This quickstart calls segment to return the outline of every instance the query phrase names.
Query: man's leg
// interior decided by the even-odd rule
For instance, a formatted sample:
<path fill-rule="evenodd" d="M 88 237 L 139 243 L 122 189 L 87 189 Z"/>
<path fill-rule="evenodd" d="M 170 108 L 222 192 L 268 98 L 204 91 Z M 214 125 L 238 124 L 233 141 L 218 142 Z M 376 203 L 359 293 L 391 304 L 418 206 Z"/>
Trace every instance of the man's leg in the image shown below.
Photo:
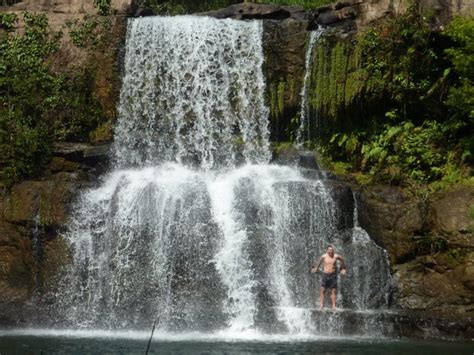
<path fill-rule="evenodd" d="M 331 291 L 332 308 L 334 311 L 336 308 L 337 291 L 337 289 L 336 288 L 332 288 Z"/>
<path fill-rule="evenodd" d="M 320 310 L 322 310 L 324 305 L 325 292 L 325 288 L 324 287 L 320 287 Z"/>

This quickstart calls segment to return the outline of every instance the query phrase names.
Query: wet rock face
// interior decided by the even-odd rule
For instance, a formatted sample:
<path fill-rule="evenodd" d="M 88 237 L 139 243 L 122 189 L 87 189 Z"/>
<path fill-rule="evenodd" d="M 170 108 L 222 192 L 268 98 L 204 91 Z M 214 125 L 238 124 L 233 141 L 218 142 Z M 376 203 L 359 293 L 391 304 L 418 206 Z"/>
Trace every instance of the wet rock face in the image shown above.
<path fill-rule="evenodd" d="M 399 188 L 384 186 L 364 187 L 360 193 L 359 219 L 361 224 L 380 245 L 388 250 L 391 260 L 397 287 L 396 305 L 405 310 L 425 312 L 427 314 L 456 315 L 461 319 L 470 319 L 474 305 L 474 257 L 473 220 L 469 213 L 474 203 L 474 191 L 469 188 L 461 188 L 457 190 L 433 195 L 428 200 L 419 201 L 403 193 Z"/>
<path fill-rule="evenodd" d="M 271 139 L 275 141 L 287 141 L 289 138 L 289 128 L 291 125 L 291 119 L 298 116 L 300 105 L 300 93 L 303 85 L 303 81 L 305 66 L 305 47 L 308 34 L 307 30 L 308 22 L 290 19 L 283 21 L 264 21 L 264 29 L 263 42 L 265 55 L 264 72 L 266 78 L 267 90 L 267 101 L 270 107 L 270 125 Z"/>
<path fill-rule="evenodd" d="M 300 106 L 300 94 L 303 84 L 306 40 L 308 35 L 308 30 L 317 27 L 313 13 L 298 6 L 281 6 L 265 4 L 241 3 L 219 10 L 207 12 L 200 14 L 221 19 L 228 18 L 239 20 L 264 20 L 264 30 L 263 39 L 265 59 L 264 70 L 267 86 L 267 101 L 270 107 L 270 125 L 271 139 L 277 141 L 287 141 L 289 137 L 289 130 L 292 118 L 297 117 Z"/>
<path fill-rule="evenodd" d="M 325 183 L 330 189 L 331 195 L 335 202 L 337 206 L 339 206 L 338 212 L 335 217 L 336 228 L 340 230 L 351 229 L 354 225 L 354 199 L 352 190 L 349 185 L 336 180 L 329 180 Z"/>
<path fill-rule="evenodd" d="M 33 286 L 34 275 L 31 269 L 33 261 L 31 257 L 32 253 L 32 246 L 28 239 L 23 236 L 15 227 L 9 224 L 3 223 L 0 226 L 0 292 L 3 301 L 9 300 L 13 302 L 23 301 L 27 297 L 30 290 Z"/>
<path fill-rule="evenodd" d="M 392 263 L 396 263 L 410 258 L 415 253 L 416 247 L 416 242 L 413 237 L 423 228 L 423 209 L 419 206 L 418 202 L 408 199 L 398 187 L 384 186 L 363 188 L 360 194 L 360 203 L 359 220 L 362 227 L 367 230 L 374 240 L 389 252 Z"/>
<path fill-rule="evenodd" d="M 41 312 L 36 309 L 39 305 L 35 304 L 35 309 L 29 309 L 28 302 L 38 294 L 53 290 L 62 267 L 68 262 L 69 254 L 68 246 L 61 235 L 67 226 L 69 212 L 78 194 L 82 189 L 92 186 L 101 170 L 94 163 L 98 158 L 88 159 L 87 154 L 98 153 L 93 146 L 82 145 L 82 151 L 90 153 L 74 155 L 69 149 L 69 159 L 65 158 L 66 154 L 55 156 L 47 167 L 42 178 L 38 180 L 27 180 L 13 186 L 10 191 L 3 191 L 0 198 L 0 326 L 24 326 Z"/>
<path fill-rule="evenodd" d="M 411 310 L 437 312 L 444 314 L 457 314 L 461 316 L 469 316 L 472 311 L 472 306 L 474 302 L 474 293 L 466 285 L 471 286 L 473 281 L 472 269 L 470 275 L 466 273 L 466 268 L 468 273 L 472 266 L 469 261 L 461 262 L 467 259 L 473 260 L 474 253 L 469 253 L 466 259 L 459 260 L 454 268 L 441 273 L 423 264 L 422 258 L 418 258 L 410 262 L 397 266 L 395 276 L 398 282 L 399 293 L 398 298 L 398 304 L 401 308 Z"/>
<path fill-rule="evenodd" d="M 52 178 L 54 179 L 47 181 L 25 181 L 13 187 L 10 195 L 5 202 L 5 206 L 3 211 L 5 220 L 10 223 L 28 226 L 32 226 L 37 218 L 42 225 L 59 227 L 65 224 L 67 214 L 66 207 L 71 201 L 75 187 L 71 180 L 77 177 L 67 173 L 59 173 Z"/>
<path fill-rule="evenodd" d="M 474 230 L 474 220 L 470 214 L 470 209 L 474 204 L 474 191 L 467 188 L 462 188 L 462 189 L 449 193 L 437 194 L 433 199 L 428 212 L 428 222 L 432 230 L 439 234 L 458 233 L 462 235 L 465 235 Z"/>

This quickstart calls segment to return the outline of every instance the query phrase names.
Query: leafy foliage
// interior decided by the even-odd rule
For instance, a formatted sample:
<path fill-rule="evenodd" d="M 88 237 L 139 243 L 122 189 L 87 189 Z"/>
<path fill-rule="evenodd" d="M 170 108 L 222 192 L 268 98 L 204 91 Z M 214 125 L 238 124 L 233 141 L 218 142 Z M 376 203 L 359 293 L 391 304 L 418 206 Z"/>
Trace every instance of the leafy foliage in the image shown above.
<path fill-rule="evenodd" d="M 26 177 L 39 174 L 43 166 L 49 159 L 52 149 L 52 142 L 65 139 L 84 140 L 88 138 L 89 132 L 99 124 L 102 116 L 101 109 L 92 93 L 93 78 L 91 73 L 83 69 L 59 72 L 53 70 L 50 58 L 57 53 L 62 33 L 50 32 L 47 19 L 44 15 L 35 15 L 25 12 L 23 16 L 24 25 L 24 33 L 4 32 L 0 36 L 0 180 L 9 185 Z"/>
<path fill-rule="evenodd" d="M 0 29 L 3 29 L 8 31 L 12 30 L 17 21 L 17 15 L 13 13 L 0 13 Z"/>
<path fill-rule="evenodd" d="M 58 49 L 59 33 L 47 34 L 47 20 L 45 16 L 34 16 L 26 12 L 23 16 L 25 24 L 25 31 L 23 35 L 16 35 L 9 33 L 3 35 L 0 40 L 0 152 L 2 169 L 1 174 L 3 179 L 10 181 L 16 180 L 24 176 L 36 173 L 41 163 L 47 160 L 50 149 L 49 142 L 53 133 L 50 127 L 52 113 L 59 103 L 61 94 L 61 79 L 51 73 L 45 59 Z"/>
<path fill-rule="evenodd" d="M 101 15 L 108 15 L 110 10 L 110 0 L 94 0 L 94 3 L 98 10 L 98 13 Z"/>
<path fill-rule="evenodd" d="M 452 179 L 469 173 L 474 145 L 472 132 L 474 109 L 474 19 L 469 17 L 455 19 L 444 33 L 432 32 L 429 21 L 411 9 L 409 13 L 392 19 L 369 29 L 353 43 L 343 42 L 322 51 L 330 52 L 330 64 L 318 63 L 319 73 L 326 80 L 334 80 L 333 88 L 319 89 L 320 97 L 313 99 L 313 110 L 326 117 L 324 130 L 331 138 L 320 137 L 320 149 L 333 160 L 350 163 L 354 172 L 362 171 L 372 176 L 372 180 L 400 184 L 427 183 L 442 179 Z M 350 57 L 344 62 L 338 58 Z"/>
<path fill-rule="evenodd" d="M 105 42 L 107 33 L 111 27 L 111 22 L 109 18 L 99 18 L 91 16 L 85 16 L 83 20 L 76 19 L 66 21 L 66 25 L 69 30 L 69 35 L 73 44 L 79 48 L 96 49 Z"/>
<path fill-rule="evenodd" d="M 448 106 L 452 109 L 454 116 L 462 120 L 463 117 L 469 117 L 471 126 L 474 119 L 474 17 L 459 17 L 454 19 L 445 32 L 454 42 L 455 46 L 446 49 L 446 53 L 450 59 L 453 65 L 455 71 L 459 77 L 459 83 L 450 88 L 449 95 L 447 102 Z"/>

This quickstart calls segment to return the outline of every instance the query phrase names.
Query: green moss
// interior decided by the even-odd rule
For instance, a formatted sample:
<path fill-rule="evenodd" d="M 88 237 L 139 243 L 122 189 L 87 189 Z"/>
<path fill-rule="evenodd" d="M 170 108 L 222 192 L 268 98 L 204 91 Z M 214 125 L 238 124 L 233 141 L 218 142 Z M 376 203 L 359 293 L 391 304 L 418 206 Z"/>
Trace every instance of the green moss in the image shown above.
<path fill-rule="evenodd" d="M 277 91 L 277 107 L 278 111 L 277 112 L 279 117 L 283 112 L 284 110 L 284 99 L 286 84 L 284 81 L 282 81 L 278 84 Z"/>
<path fill-rule="evenodd" d="M 274 84 L 270 84 L 268 89 L 269 93 L 269 94 L 270 114 L 272 118 L 278 118 L 278 113 L 276 108 L 277 96 L 275 86 Z"/>
<path fill-rule="evenodd" d="M 298 100 L 297 89 L 297 84 L 295 80 L 291 77 L 286 80 L 282 80 L 277 83 L 270 84 L 269 89 L 269 93 L 270 109 L 271 117 L 277 120 L 283 116 L 286 107 L 286 103 L 293 104 Z"/>
<path fill-rule="evenodd" d="M 445 267 L 448 269 L 453 269 L 466 261 L 466 251 L 458 248 L 452 248 L 444 252 L 443 252 L 435 256 L 435 259 L 438 265 Z"/>
<path fill-rule="evenodd" d="M 297 90 L 298 86 L 297 82 L 296 81 L 293 77 L 289 77 L 287 80 L 288 84 L 288 89 L 287 93 L 289 97 L 288 96 L 288 101 L 292 103 L 296 103 L 299 102 L 300 97 L 299 94 L 299 90 Z"/>
<path fill-rule="evenodd" d="M 274 152 L 278 154 L 284 151 L 286 151 L 290 149 L 294 149 L 294 144 L 291 142 L 273 142 L 272 144 L 272 148 Z"/>
<path fill-rule="evenodd" d="M 365 72 L 361 67 L 361 60 L 362 46 L 355 44 L 350 40 L 343 40 L 330 33 L 327 37 L 320 41 L 314 53 L 311 77 L 310 104 L 311 109 L 319 113 L 328 119 L 334 120 L 349 107 L 353 104 L 354 100 L 363 93 L 367 83 L 367 76 Z"/>
<path fill-rule="evenodd" d="M 469 218 L 472 220 L 474 220 L 474 204 L 470 206 L 469 211 Z"/>
<path fill-rule="evenodd" d="M 113 125 L 111 121 L 108 121 L 98 126 L 95 130 L 90 133 L 90 139 L 92 143 L 97 143 L 108 142 L 112 140 L 113 138 L 113 129 L 112 127 Z"/>

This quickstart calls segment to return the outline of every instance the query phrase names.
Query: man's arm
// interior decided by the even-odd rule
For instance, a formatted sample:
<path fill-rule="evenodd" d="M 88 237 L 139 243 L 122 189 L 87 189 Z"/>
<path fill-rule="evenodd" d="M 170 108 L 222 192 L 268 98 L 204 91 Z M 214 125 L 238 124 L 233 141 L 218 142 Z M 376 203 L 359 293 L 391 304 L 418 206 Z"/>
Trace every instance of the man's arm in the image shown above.
<path fill-rule="evenodd" d="M 315 273 L 319 272 L 319 268 L 324 259 L 324 256 L 322 256 L 319 260 L 318 264 L 316 265 L 318 266 L 316 266 L 311 269 L 311 273 Z"/>
<path fill-rule="evenodd" d="M 336 258 L 338 260 L 340 260 L 341 264 L 341 274 L 344 275 L 346 274 L 347 270 L 345 262 L 343 257 L 339 255 L 337 255 Z"/>

